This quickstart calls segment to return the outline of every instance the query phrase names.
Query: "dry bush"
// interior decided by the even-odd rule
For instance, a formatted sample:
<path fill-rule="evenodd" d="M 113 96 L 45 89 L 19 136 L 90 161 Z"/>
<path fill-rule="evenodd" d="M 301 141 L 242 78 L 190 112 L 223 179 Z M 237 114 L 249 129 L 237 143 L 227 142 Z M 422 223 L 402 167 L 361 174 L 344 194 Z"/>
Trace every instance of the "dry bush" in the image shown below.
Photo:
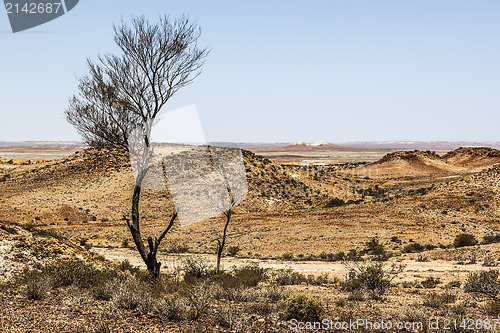
<path fill-rule="evenodd" d="M 463 233 L 456 236 L 453 243 L 454 247 L 458 248 L 459 247 L 472 246 L 477 244 L 478 242 L 474 235 L 470 234 Z"/>
<path fill-rule="evenodd" d="M 483 307 L 483 311 L 487 314 L 491 316 L 499 316 L 500 314 L 500 300 L 489 300 Z"/>
<path fill-rule="evenodd" d="M 302 283 L 307 281 L 307 277 L 300 273 L 294 271 L 290 268 L 286 269 L 276 269 L 271 272 L 271 280 L 275 283 L 282 286 L 287 285 L 299 285 Z"/>
<path fill-rule="evenodd" d="M 269 286 L 262 287 L 258 292 L 259 298 L 263 299 L 265 301 L 269 301 L 275 303 L 279 301 L 287 299 L 290 295 L 289 291 L 282 287 L 283 286 L 273 285 L 267 285 Z"/>
<path fill-rule="evenodd" d="M 213 298 L 212 290 L 209 284 L 203 282 L 192 285 L 185 292 L 185 296 L 188 302 L 187 315 L 188 318 L 193 320 L 197 319 L 208 311 L 210 302 Z"/>
<path fill-rule="evenodd" d="M 425 288 L 433 288 L 440 284 L 441 282 L 442 281 L 438 278 L 432 277 L 427 277 L 427 278 L 422 281 L 421 280 L 421 285 Z"/>
<path fill-rule="evenodd" d="M 136 309 L 144 313 L 148 313 L 152 311 L 155 303 L 158 299 L 158 295 L 153 295 L 144 283 L 134 277 L 129 276 L 116 284 L 115 288 L 112 294 L 111 300 L 114 305 L 119 308 L 134 310 Z"/>
<path fill-rule="evenodd" d="M 360 290 L 354 290 L 350 292 L 349 293 L 347 299 L 349 301 L 355 301 L 353 302 L 364 301 L 366 298 L 366 294 L 364 290 L 362 289 Z"/>
<path fill-rule="evenodd" d="M 226 306 L 220 306 L 211 316 L 216 324 L 224 328 L 231 329 L 234 327 L 237 321 L 237 317 L 234 311 L 230 308 Z"/>
<path fill-rule="evenodd" d="M 500 291 L 499 272 L 498 270 L 489 269 L 491 270 L 476 272 L 472 272 L 468 274 L 465 284 L 465 291 L 472 294 L 475 298 L 485 298 L 493 300 L 496 300 L 498 295 Z"/>
<path fill-rule="evenodd" d="M 173 296 L 166 296 L 160 300 L 155 304 L 153 312 L 163 318 L 169 321 L 179 321 L 183 320 L 188 312 L 187 300 L 185 298 Z"/>
<path fill-rule="evenodd" d="M 304 295 L 298 295 L 291 298 L 286 302 L 283 314 L 283 319 L 286 320 L 297 319 L 295 320 L 313 322 L 321 321 L 325 315 L 325 310 L 322 304 L 318 299 L 314 298 L 310 298 Z"/>
<path fill-rule="evenodd" d="M 253 303 L 248 306 L 247 307 L 247 311 L 250 313 L 259 314 L 257 315 L 267 316 L 272 314 L 276 312 L 277 311 L 276 306 L 275 304 L 268 301 L 263 301 L 265 302 L 259 302 Z"/>
<path fill-rule="evenodd" d="M 383 264 L 379 262 L 366 262 L 353 261 L 349 262 L 343 262 L 348 271 L 348 275 L 346 280 L 344 283 L 343 288 L 349 291 L 352 291 L 358 289 L 363 288 L 371 292 L 372 296 L 378 296 L 383 295 L 387 287 L 389 287 L 393 279 L 403 271 L 403 266 L 397 266 L 393 265 L 387 268 L 384 268 Z"/>
<path fill-rule="evenodd" d="M 443 293 L 437 293 L 433 292 L 428 294 L 424 297 L 423 305 L 428 307 L 435 308 L 435 309 L 440 308 L 444 305 L 448 304 L 453 303 L 456 301 L 456 295 L 451 293 L 450 291 L 446 291 Z"/>
<path fill-rule="evenodd" d="M 42 300 L 53 287 L 53 282 L 51 278 L 39 272 L 34 271 L 24 276 L 24 281 L 26 289 L 25 292 L 28 299 L 38 300 Z"/>
<path fill-rule="evenodd" d="M 483 266 L 488 267 L 490 267 L 497 266 L 496 261 L 493 256 L 489 255 L 487 255 L 486 257 L 485 255 L 483 262 Z"/>

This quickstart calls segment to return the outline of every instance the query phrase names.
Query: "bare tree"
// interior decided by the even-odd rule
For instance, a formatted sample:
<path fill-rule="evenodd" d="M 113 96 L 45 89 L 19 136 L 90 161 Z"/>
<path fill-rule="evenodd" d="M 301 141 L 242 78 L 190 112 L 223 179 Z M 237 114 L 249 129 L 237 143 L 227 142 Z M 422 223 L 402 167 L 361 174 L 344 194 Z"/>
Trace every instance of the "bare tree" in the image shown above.
<path fill-rule="evenodd" d="M 66 113 L 68 121 L 74 125 L 88 143 L 107 143 L 124 145 L 128 143 L 131 129 L 139 127 L 145 128 L 142 138 L 146 148 L 150 146 L 150 131 L 155 119 L 169 99 L 181 88 L 191 83 L 201 72 L 201 68 L 209 52 L 208 48 L 198 48 L 197 43 L 202 31 L 185 16 L 173 20 L 164 16 L 156 23 L 150 23 L 143 17 L 133 17 L 130 25 L 124 22 L 114 27 L 114 41 L 122 51 L 120 55 L 98 55 L 98 65 L 88 60 L 90 74 L 80 79 L 80 99 L 74 96 Z M 158 246 L 165 235 L 171 228 L 178 213 L 173 212 L 169 224 L 160 237 L 148 238 L 148 250 L 144 244 L 140 232 L 139 204 L 142 182 L 148 171 L 146 167 L 137 175 L 132 200 L 131 218 L 124 216 L 138 250 L 148 269 L 154 276 L 158 276 L 161 265 L 156 258 Z"/>
<path fill-rule="evenodd" d="M 90 145 L 107 144 L 127 146 L 129 132 L 141 122 L 145 123 L 154 120 L 168 100 L 181 88 L 191 83 L 200 73 L 205 58 L 209 52 L 208 48 L 198 48 L 197 43 L 202 31 L 185 16 L 171 21 L 168 17 L 162 17 L 156 24 L 151 24 L 143 17 L 132 18 L 131 26 L 124 22 L 114 28 L 115 35 L 114 40 L 123 54 L 98 56 L 98 64 L 88 59 L 89 74 L 79 79 L 79 95 L 72 98 L 66 113 L 67 120 L 74 125 L 85 141 Z"/>

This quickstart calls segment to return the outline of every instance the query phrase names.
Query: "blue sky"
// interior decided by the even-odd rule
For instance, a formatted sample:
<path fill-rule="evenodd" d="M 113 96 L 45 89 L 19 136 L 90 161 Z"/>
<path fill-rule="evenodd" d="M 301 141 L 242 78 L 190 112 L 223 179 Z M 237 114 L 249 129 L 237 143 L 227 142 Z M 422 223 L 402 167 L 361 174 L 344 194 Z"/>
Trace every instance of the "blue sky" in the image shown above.
<path fill-rule="evenodd" d="M 261 142 L 328 141 L 433 140 L 500 141 L 500 1 L 425 0 L 413 1 L 362 0 L 298 1 L 171 1 L 159 0 L 137 1 L 110 1 L 82 0 L 73 10 L 58 19 L 25 32 L 12 34 L 5 10 L 0 15 L 1 62 L 0 97 L 0 141 L 49 140 L 79 140 L 78 133 L 65 121 L 63 113 L 71 96 L 78 91 L 76 77 L 86 72 L 86 57 L 95 59 L 98 53 L 117 52 L 113 42 L 112 24 L 133 15 L 144 15 L 153 21 L 163 14 L 177 16 L 186 13 L 204 29 L 200 44 L 212 47 L 202 74 L 192 85 L 181 90 L 165 108 L 169 110 L 192 104 L 196 104 L 208 141 Z"/>

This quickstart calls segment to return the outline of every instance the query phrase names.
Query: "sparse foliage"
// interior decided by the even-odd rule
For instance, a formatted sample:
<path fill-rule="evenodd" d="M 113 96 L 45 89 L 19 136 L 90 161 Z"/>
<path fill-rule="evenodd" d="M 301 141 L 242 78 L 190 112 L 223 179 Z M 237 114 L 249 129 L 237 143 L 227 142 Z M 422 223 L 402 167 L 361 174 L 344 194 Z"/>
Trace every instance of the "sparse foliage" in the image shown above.
<path fill-rule="evenodd" d="M 487 270 L 476 272 L 472 272 L 468 274 L 465 284 L 465 291 L 470 293 L 477 298 L 485 298 L 493 300 L 496 300 L 500 291 L 499 270 L 489 269 L 491 270 Z"/>
<path fill-rule="evenodd" d="M 346 283 L 348 285 L 358 286 L 360 288 L 365 288 L 374 295 L 381 295 L 385 293 L 386 288 L 390 286 L 392 280 L 403 271 L 403 266 L 399 266 L 393 265 L 387 268 L 384 268 L 383 264 L 379 262 L 346 261 L 344 264 L 348 271 Z"/>

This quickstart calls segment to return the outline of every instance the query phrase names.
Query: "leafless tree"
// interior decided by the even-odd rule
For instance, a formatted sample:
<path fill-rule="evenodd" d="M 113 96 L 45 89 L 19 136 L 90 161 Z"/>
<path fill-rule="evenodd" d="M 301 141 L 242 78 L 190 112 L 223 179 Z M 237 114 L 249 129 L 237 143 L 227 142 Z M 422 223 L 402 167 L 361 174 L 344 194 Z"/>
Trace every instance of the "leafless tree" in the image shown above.
<path fill-rule="evenodd" d="M 157 23 L 150 23 L 143 17 L 133 17 L 130 25 L 122 20 L 121 24 L 114 26 L 114 40 L 121 51 L 120 55 L 99 55 L 97 64 L 88 59 L 89 74 L 80 79 L 80 96 L 74 96 L 66 113 L 68 121 L 74 125 L 88 143 L 104 143 L 125 146 L 128 142 L 131 129 L 141 126 L 150 130 L 151 125 L 169 99 L 181 88 L 191 83 L 201 72 L 201 68 L 209 52 L 209 48 L 199 48 L 197 42 L 201 34 L 201 29 L 184 16 L 173 20 L 168 17 L 161 17 Z M 171 228 L 177 215 L 174 211 L 167 227 L 160 237 L 148 238 L 148 250 L 144 244 L 140 232 L 139 205 L 142 181 L 148 171 L 144 168 L 136 177 L 136 183 L 133 194 L 131 218 L 124 216 L 138 250 L 148 269 L 154 276 L 158 276 L 162 264 L 156 260 L 157 249 L 162 239 Z M 149 133 L 145 132 L 143 138 L 146 147 L 150 146 Z"/>

